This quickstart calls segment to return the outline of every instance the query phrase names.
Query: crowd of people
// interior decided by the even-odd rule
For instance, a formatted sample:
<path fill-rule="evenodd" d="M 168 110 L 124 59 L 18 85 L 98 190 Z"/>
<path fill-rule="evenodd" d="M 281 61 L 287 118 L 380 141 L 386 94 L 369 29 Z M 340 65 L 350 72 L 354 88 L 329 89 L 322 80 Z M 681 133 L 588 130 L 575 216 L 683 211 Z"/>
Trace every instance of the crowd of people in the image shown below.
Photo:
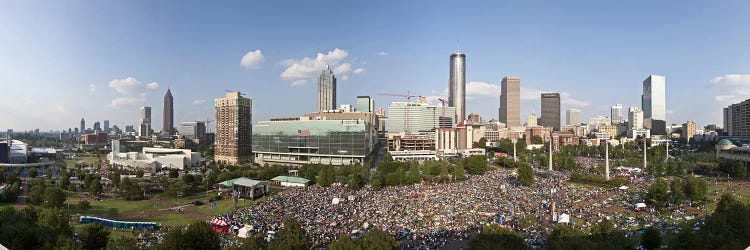
<path fill-rule="evenodd" d="M 323 187 L 315 186 L 288 189 L 255 205 L 229 214 L 223 218 L 235 229 L 249 224 L 260 236 L 278 231 L 286 219 L 295 219 L 301 223 L 313 246 L 325 246 L 339 237 L 358 235 L 372 227 L 380 228 L 400 240 L 405 249 L 440 248 L 456 240 L 466 240 L 485 225 L 493 223 L 524 233 L 529 245 L 542 245 L 558 221 L 558 215 L 565 214 L 576 219 L 577 226 L 583 230 L 607 218 L 618 228 L 624 229 L 631 225 L 646 225 L 661 222 L 665 215 L 676 219 L 686 214 L 682 208 L 664 215 L 653 209 L 648 209 L 641 213 L 634 211 L 633 204 L 644 201 L 641 195 L 648 179 L 635 177 L 630 185 L 631 189 L 617 188 L 607 189 L 584 185 L 572 185 L 566 182 L 571 176 L 562 172 L 545 173 L 546 178 L 537 178 L 533 186 L 516 185 L 515 170 L 500 169 L 478 176 L 470 176 L 467 181 L 439 184 L 418 184 L 400 187 L 389 187 L 376 191 L 368 187 L 355 191 L 342 186 Z M 532 216 L 533 224 L 520 222 Z"/>

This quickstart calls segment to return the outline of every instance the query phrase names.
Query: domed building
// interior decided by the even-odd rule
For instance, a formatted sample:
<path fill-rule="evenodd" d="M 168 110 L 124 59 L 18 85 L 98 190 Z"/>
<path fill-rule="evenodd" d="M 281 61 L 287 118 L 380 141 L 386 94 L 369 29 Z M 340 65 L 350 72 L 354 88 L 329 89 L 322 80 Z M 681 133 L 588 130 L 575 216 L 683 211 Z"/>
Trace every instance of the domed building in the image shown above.
<path fill-rule="evenodd" d="M 729 150 L 736 147 L 732 141 L 727 139 L 722 139 L 716 144 L 716 148 L 717 152 L 722 151 Z"/>

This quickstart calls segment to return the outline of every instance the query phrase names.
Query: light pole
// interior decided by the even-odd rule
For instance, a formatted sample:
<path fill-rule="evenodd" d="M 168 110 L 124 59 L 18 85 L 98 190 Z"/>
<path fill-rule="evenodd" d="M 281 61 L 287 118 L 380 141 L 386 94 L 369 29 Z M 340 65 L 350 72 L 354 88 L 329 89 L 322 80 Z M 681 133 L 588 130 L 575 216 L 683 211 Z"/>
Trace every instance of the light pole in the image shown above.
<path fill-rule="evenodd" d="M 552 130 L 550 130 L 549 147 L 549 156 L 548 167 L 548 171 L 553 171 L 553 166 L 552 162 L 553 158 L 552 159 L 553 143 Z"/>
<path fill-rule="evenodd" d="M 516 138 L 512 139 L 513 147 L 513 158 L 514 162 L 517 162 L 516 151 L 516 144 L 518 140 L 519 139 Z"/>
<path fill-rule="evenodd" d="M 643 171 L 646 171 L 647 165 L 647 161 L 646 157 L 647 151 L 646 137 L 644 135 L 643 140 Z"/>
<path fill-rule="evenodd" d="M 608 140 L 605 140 L 605 163 L 605 178 L 606 180 L 610 180 L 610 171 L 609 152 L 608 148 L 609 143 Z"/>

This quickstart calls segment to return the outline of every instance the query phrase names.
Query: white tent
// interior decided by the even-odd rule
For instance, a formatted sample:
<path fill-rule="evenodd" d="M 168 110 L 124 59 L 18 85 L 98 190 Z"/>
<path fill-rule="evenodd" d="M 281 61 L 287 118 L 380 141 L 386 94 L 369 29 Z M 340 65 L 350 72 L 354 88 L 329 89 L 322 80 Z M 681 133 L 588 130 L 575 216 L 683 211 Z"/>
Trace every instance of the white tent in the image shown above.
<path fill-rule="evenodd" d="M 243 227 L 239 229 L 238 234 L 237 236 L 243 238 L 248 238 L 250 235 L 250 231 L 251 233 L 252 228 L 248 227 Z"/>
<path fill-rule="evenodd" d="M 622 186 L 618 188 L 621 190 L 626 190 L 630 188 L 626 186 Z"/>
<path fill-rule="evenodd" d="M 332 204 L 337 205 L 340 203 L 340 199 L 339 198 L 335 198 L 332 200 Z"/>
<path fill-rule="evenodd" d="M 636 209 L 646 208 L 647 207 L 645 203 L 636 203 L 635 206 Z"/>
<path fill-rule="evenodd" d="M 564 213 L 560 215 L 558 219 L 558 223 L 570 223 L 570 216 L 568 214 Z"/>

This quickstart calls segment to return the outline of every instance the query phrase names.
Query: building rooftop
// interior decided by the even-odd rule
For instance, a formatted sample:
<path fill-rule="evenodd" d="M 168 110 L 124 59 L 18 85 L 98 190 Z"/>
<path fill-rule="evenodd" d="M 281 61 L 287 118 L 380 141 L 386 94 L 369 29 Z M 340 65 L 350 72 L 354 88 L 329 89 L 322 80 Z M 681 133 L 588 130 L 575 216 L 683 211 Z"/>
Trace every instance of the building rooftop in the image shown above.
<path fill-rule="evenodd" d="M 291 176 L 277 176 L 270 180 L 276 181 L 280 181 L 289 182 L 293 183 L 306 184 L 310 182 L 310 180 L 304 178 Z"/>

